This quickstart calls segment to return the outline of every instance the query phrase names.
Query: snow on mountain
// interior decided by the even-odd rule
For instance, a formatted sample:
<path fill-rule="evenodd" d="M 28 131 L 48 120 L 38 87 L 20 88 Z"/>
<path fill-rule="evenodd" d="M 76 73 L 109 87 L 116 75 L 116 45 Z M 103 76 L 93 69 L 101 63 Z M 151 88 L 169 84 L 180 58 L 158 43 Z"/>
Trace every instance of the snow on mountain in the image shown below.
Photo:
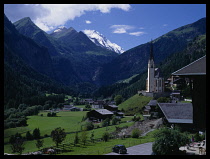
<path fill-rule="evenodd" d="M 98 32 L 94 30 L 83 30 L 83 32 L 87 35 L 89 39 L 97 45 L 103 47 L 104 47 L 119 54 L 123 53 L 124 51 L 120 46 L 116 44 L 109 41 L 108 39 Z"/>
<path fill-rule="evenodd" d="M 63 26 L 59 26 L 61 27 L 57 27 L 59 28 L 53 31 L 54 33 L 59 32 L 63 30 L 66 30 L 67 28 Z"/>

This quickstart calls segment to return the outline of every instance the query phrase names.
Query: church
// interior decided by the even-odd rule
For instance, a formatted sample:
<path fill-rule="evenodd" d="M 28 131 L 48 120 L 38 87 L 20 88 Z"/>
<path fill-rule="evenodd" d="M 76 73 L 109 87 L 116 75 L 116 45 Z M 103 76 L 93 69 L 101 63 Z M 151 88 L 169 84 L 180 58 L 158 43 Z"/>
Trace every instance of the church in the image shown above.
<path fill-rule="evenodd" d="M 154 58 L 153 53 L 153 45 L 151 41 L 150 52 L 150 56 L 148 62 L 148 76 L 146 80 L 146 92 L 155 93 L 163 93 L 164 91 L 164 78 L 162 77 L 161 70 L 159 68 L 155 68 Z"/>

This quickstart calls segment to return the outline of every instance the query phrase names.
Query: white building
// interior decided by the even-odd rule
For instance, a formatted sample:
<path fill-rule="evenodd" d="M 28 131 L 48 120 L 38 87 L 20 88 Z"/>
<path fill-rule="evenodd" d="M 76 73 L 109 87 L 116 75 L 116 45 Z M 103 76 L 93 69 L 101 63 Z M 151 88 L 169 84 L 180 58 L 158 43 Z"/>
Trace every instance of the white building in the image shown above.
<path fill-rule="evenodd" d="M 155 93 L 164 92 L 164 78 L 162 76 L 161 72 L 159 68 L 155 68 L 154 58 L 153 53 L 153 46 L 151 41 L 150 53 L 150 57 L 148 63 L 148 78 L 146 80 L 146 92 L 151 92 Z"/>

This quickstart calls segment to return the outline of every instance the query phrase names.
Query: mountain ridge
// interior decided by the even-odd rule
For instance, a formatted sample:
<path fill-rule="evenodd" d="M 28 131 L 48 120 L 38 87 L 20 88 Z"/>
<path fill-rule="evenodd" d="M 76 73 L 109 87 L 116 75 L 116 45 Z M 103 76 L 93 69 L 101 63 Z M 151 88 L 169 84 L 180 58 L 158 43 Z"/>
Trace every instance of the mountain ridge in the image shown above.
<path fill-rule="evenodd" d="M 109 50 L 113 51 L 119 54 L 123 53 L 124 51 L 120 46 L 116 44 L 111 42 L 104 36 L 97 31 L 95 30 L 86 30 L 88 29 L 82 31 L 87 35 L 89 39 L 97 45 L 108 49 Z"/>
<path fill-rule="evenodd" d="M 126 51 L 122 54 L 110 62 L 106 64 L 102 67 L 100 72 L 96 78 L 96 84 L 97 82 L 101 85 L 108 85 L 116 82 L 130 77 L 137 74 L 144 72 L 147 68 L 147 64 L 149 56 L 150 42 L 139 45 L 133 48 Z M 167 33 L 153 40 L 153 47 L 155 64 L 159 64 L 163 60 L 170 55 L 180 51 L 184 49 L 190 41 L 192 41 L 195 37 L 206 33 L 206 18 L 203 18 L 193 23 L 182 26 Z"/>

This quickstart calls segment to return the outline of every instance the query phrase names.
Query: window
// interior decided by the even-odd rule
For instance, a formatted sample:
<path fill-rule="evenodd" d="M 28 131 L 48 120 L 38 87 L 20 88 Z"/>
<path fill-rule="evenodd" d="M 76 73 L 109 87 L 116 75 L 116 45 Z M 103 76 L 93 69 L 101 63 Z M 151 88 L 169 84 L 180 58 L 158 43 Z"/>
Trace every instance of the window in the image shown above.
<path fill-rule="evenodd" d="M 159 87 L 161 87 L 161 78 L 159 81 Z"/>

